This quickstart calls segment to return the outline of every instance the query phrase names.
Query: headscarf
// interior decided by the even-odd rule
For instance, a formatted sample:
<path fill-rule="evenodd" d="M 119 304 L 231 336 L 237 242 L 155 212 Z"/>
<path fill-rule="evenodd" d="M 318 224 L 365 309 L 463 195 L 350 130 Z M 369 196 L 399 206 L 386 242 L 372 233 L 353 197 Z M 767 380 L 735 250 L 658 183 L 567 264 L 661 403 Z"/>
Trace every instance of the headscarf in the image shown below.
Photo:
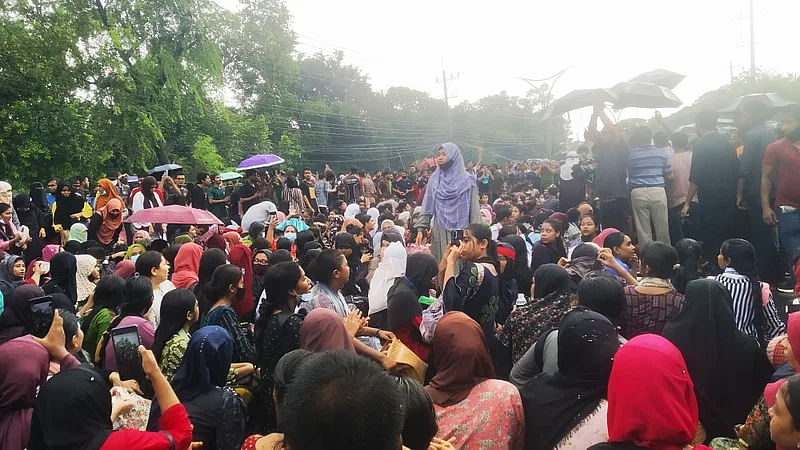
<path fill-rule="evenodd" d="M 328 241 L 332 241 L 333 237 L 341 230 L 344 222 L 344 218 L 342 215 L 336 214 L 331 219 L 327 229 L 327 234 L 326 234 Z"/>
<path fill-rule="evenodd" d="M 544 264 L 537 269 L 534 274 L 534 288 L 533 297 L 537 299 L 543 298 L 555 292 L 566 292 L 569 288 L 569 283 L 570 279 L 567 271 L 556 264 Z"/>
<path fill-rule="evenodd" d="M 369 307 L 369 314 L 377 313 L 387 309 L 387 298 L 389 290 L 394 284 L 396 278 L 404 276 L 406 271 L 407 255 L 405 249 L 402 244 L 398 242 L 393 242 L 385 249 L 378 266 L 373 275 L 368 293 Z"/>
<path fill-rule="evenodd" d="M 347 206 L 345 211 L 344 214 L 344 218 L 347 219 L 353 218 L 360 213 L 360 207 L 358 204 L 354 203 Z"/>
<path fill-rule="evenodd" d="M 48 244 L 50 245 L 45 245 L 42 251 L 42 260 L 45 262 L 50 262 L 53 257 L 61 251 L 61 247 L 56 244 Z"/>
<path fill-rule="evenodd" d="M 755 340 L 738 329 L 730 306 L 732 302 L 728 290 L 716 281 L 707 279 L 698 279 L 687 284 L 686 298 L 683 307 L 677 316 L 665 325 L 661 334 L 673 343 L 682 353 L 695 386 L 701 421 L 710 436 L 732 436 L 734 425 L 742 423 L 761 393 L 772 372 L 771 366 Z"/>
<path fill-rule="evenodd" d="M 405 277 L 396 279 L 394 285 L 387 294 L 387 325 L 390 330 L 395 330 L 423 312 L 419 301 L 419 297 L 429 295 L 429 291 L 433 277 L 438 273 L 438 265 L 433 255 L 422 253 L 417 253 L 407 256 L 406 272 Z M 407 283 L 412 287 L 411 292 L 404 288 Z"/>
<path fill-rule="evenodd" d="M 31 434 L 31 420 L 37 388 L 47 380 L 49 362 L 48 351 L 31 337 L 30 335 L 4 343 L 0 348 L 0 406 L 0 449 L 26 448 L 28 444 L 28 439 Z"/>
<path fill-rule="evenodd" d="M 298 233 L 304 231 L 308 230 L 310 228 L 306 222 L 296 217 L 283 221 L 276 226 L 276 229 L 282 231 L 289 225 L 294 226 Z"/>
<path fill-rule="evenodd" d="M 131 245 L 130 245 L 127 250 L 124 259 L 127 260 L 131 260 L 133 257 L 133 251 L 137 249 L 140 250 L 140 254 L 147 252 L 145 246 L 140 243 L 135 243 Z"/>
<path fill-rule="evenodd" d="M 436 374 L 425 388 L 435 404 L 444 407 L 458 403 L 467 398 L 473 387 L 487 379 L 495 378 L 495 370 L 487 348 L 486 340 L 481 326 L 467 315 L 461 312 L 453 311 L 445 314 L 439 322 L 434 334 L 430 359 L 432 365 L 438 369 Z"/>
<path fill-rule="evenodd" d="M 75 305 L 71 302 L 67 296 L 61 293 L 56 292 L 50 294 L 52 301 L 52 307 L 55 309 L 64 309 L 74 314 L 76 313 Z"/>
<path fill-rule="evenodd" d="M 800 312 L 795 312 L 788 315 L 786 327 L 787 334 L 784 338 L 788 340 L 792 350 L 792 354 L 797 361 L 799 361 L 798 356 L 800 353 Z M 782 379 L 766 385 L 764 392 L 765 400 L 768 407 L 772 407 L 776 400 L 776 395 L 780 387 L 786 379 Z M 795 374 L 800 373 L 800 367 L 795 368 Z"/>
<path fill-rule="evenodd" d="M 216 248 L 221 250 L 224 252 L 227 248 L 227 244 L 224 238 L 221 234 L 214 233 L 208 237 L 208 238 L 205 242 L 207 248 L 210 249 Z"/>
<path fill-rule="evenodd" d="M 380 213 L 377 208 L 373 207 L 372 207 L 368 209 L 366 213 L 372 220 L 377 225 L 380 215 Z"/>
<path fill-rule="evenodd" d="M 186 243 L 193 242 L 193 238 L 188 234 L 183 234 L 175 237 L 174 242 L 174 244 L 178 245 L 182 245 Z"/>
<path fill-rule="evenodd" d="M 219 326 L 209 325 L 199 329 L 192 335 L 178 369 L 172 382 L 175 392 L 181 402 L 189 402 L 199 395 L 206 393 L 215 388 L 225 386 L 232 359 L 233 349 L 233 339 L 227 330 Z"/>
<path fill-rule="evenodd" d="M 463 158 L 458 147 L 453 143 L 445 143 L 440 146 L 447 156 L 447 162 L 436 169 L 429 179 L 422 203 L 422 211 L 426 214 L 432 214 L 437 222 L 447 230 L 462 229 L 468 225 L 469 221 L 470 199 L 472 190 L 476 185 L 475 177 L 465 170 Z"/>
<path fill-rule="evenodd" d="M 153 191 L 156 187 L 157 183 L 156 179 L 152 176 L 147 176 L 142 179 L 140 183 L 141 187 L 141 192 L 143 196 L 143 209 L 147 209 L 157 207 L 159 206 L 159 202 L 156 198 L 157 194 Z"/>
<path fill-rule="evenodd" d="M 39 211 L 46 215 L 50 214 L 51 210 L 51 207 L 47 199 L 46 193 L 44 187 L 41 182 L 34 182 L 30 184 L 29 194 L 32 205 L 36 207 Z"/>
<path fill-rule="evenodd" d="M 193 243 L 182 244 L 175 258 L 175 268 L 171 282 L 178 288 L 189 288 L 199 281 L 198 275 L 200 260 L 202 256 L 203 250 L 200 245 Z"/>
<path fill-rule="evenodd" d="M 29 304 L 29 300 L 44 296 L 45 292 L 39 287 L 34 285 L 22 285 L 15 289 L 12 294 L 4 297 L 5 305 L 3 313 L 0 316 L 0 345 L 1 345 L 13 339 L 30 333 L 33 326 L 33 319 Z"/>
<path fill-rule="evenodd" d="M 102 222 L 97 232 L 97 238 L 99 242 L 105 245 L 110 245 L 116 231 L 123 224 L 123 213 L 124 203 L 119 198 L 110 198 L 102 208 L 97 208 L 97 213 L 101 216 Z M 112 218 L 109 213 L 114 211 L 119 211 L 120 213 L 116 218 Z"/>
<path fill-rule="evenodd" d="M 236 231 L 230 231 L 223 233 L 223 237 L 227 243 L 228 247 L 232 249 L 236 245 L 241 244 L 241 237 Z"/>
<path fill-rule="evenodd" d="M 83 366 L 78 366 L 59 372 L 43 385 L 35 403 L 31 432 L 31 449 L 99 449 L 112 432 L 111 413 L 111 397 L 108 385 L 99 374 L 90 368 Z"/>
<path fill-rule="evenodd" d="M 232 247 L 228 256 L 230 263 L 243 269 L 243 274 L 244 294 L 240 301 L 236 302 L 233 306 L 238 316 L 242 317 L 253 310 L 255 306 L 253 295 L 253 259 L 251 249 L 243 244 L 239 244 Z"/>
<path fill-rule="evenodd" d="M 600 314 L 580 306 L 566 314 L 560 324 L 558 335 L 558 373 L 554 375 L 541 374 L 520 388 L 525 414 L 527 438 L 536 442 L 533 448 L 553 448 L 579 424 L 596 410 L 601 400 L 607 397 L 607 388 L 615 353 L 619 348 L 619 341 L 615 326 L 606 318 Z"/>
<path fill-rule="evenodd" d="M 87 241 L 88 237 L 88 231 L 87 226 L 80 222 L 77 222 L 72 225 L 69 230 L 69 236 L 67 240 L 76 241 L 82 244 Z"/>
<path fill-rule="evenodd" d="M 314 352 L 322 352 L 330 350 L 340 350 L 355 351 L 353 343 L 353 338 L 347 333 L 341 316 L 332 310 L 327 308 L 315 308 L 305 318 L 299 332 L 299 341 L 300 347 Z"/>
<path fill-rule="evenodd" d="M 114 271 L 114 275 L 118 276 L 122 278 L 127 281 L 135 272 L 135 264 L 133 261 L 125 259 L 116 264 Z"/>
<path fill-rule="evenodd" d="M 92 255 L 76 255 L 76 262 L 77 264 L 76 279 L 77 298 L 79 302 L 86 300 L 93 292 L 96 285 L 87 279 L 91 274 L 97 265 L 97 261 Z"/>
<path fill-rule="evenodd" d="M 696 433 L 698 420 L 698 409 L 692 380 L 680 351 L 665 338 L 651 334 L 643 334 L 632 339 L 620 348 L 615 356 L 608 387 L 608 404 L 607 425 L 610 442 L 632 443 L 638 446 L 653 450 L 681 450 L 692 441 Z"/>
<path fill-rule="evenodd" d="M 85 203 L 84 199 L 73 191 L 71 186 L 68 183 L 60 182 L 54 195 L 56 199 L 55 203 L 56 207 L 54 217 L 54 223 L 65 228 L 75 221 L 70 217 L 71 215 L 82 211 Z M 70 196 L 65 198 L 61 192 L 64 187 L 69 187 L 71 191 Z"/>
<path fill-rule="evenodd" d="M 34 282 L 32 278 L 35 272 L 36 267 L 37 263 L 41 262 L 41 258 L 35 258 L 28 263 L 24 277 L 25 283 L 28 284 L 34 284 L 38 285 L 40 283 Z"/>
<path fill-rule="evenodd" d="M 100 195 L 96 197 L 95 204 L 95 209 L 99 210 L 106 206 L 113 198 L 123 203 L 122 198 L 118 193 L 116 188 L 110 180 L 106 178 L 102 178 L 97 182 L 105 192 L 105 195 Z"/>
<path fill-rule="evenodd" d="M 607 236 L 613 233 L 620 232 L 615 228 L 605 228 L 594 238 L 593 238 L 591 242 L 597 245 L 601 248 L 604 248 L 604 243 Z"/>
<path fill-rule="evenodd" d="M 23 278 L 14 276 L 13 271 L 13 267 L 17 261 L 23 259 L 21 256 L 7 254 L 0 264 L 0 290 L 6 299 L 11 296 L 15 288 L 23 284 L 24 280 Z"/>
<path fill-rule="evenodd" d="M 152 238 L 147 230 L 140 229 L 135 232 L 133 236 L 133 240 L 134 242 L 142 240 L 148 240 L 148 241 Z"/>
<path fill-rule="evenodd" d="M 51 260 L 50 270 L 51 278 L 42 288 L 46 294 L 57 292 L 56 289 L 61 288 L 73 304 L 77 303 L 77 285 L 76 281 L 77 265 L 76 257 L 72 254 L 67 252 L 61 252 L 54 256 Z"/>
<path fill-rule="evenodd" d="M 30 231 L 30 237 L 37 241 L 39 238 L 39 229 L 45 226 L 45 224 L 40 222 L 38 218 L 37 213 L 33 208 L 29 194 L 25 193 L 20 193 L 13 197 L 13 207 L 17 214 L 21 225 L 27 226 Z M 28 243 L 29 247 L 32 243 Z"/>

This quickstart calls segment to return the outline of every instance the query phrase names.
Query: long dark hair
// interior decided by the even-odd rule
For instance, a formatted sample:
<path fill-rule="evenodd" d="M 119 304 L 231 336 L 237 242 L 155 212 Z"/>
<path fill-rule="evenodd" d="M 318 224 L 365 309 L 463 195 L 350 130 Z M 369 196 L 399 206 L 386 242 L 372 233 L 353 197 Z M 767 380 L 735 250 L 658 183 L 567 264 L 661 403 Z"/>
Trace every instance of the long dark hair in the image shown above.
<path fill-rule="evenodd" d="M 763 309 L 761 294 L 761 287 L 758 275 L 758 271 L 754 247 L 751 243 L 743 239 L 735 238 L 724 241 L 721 247 L 720 252 L 723 257 L 729 260 L 728 266 L 734 269 L 740 274 L 748 277 L 751 287 L 751 299 L 755 322 L 759 343 L 765 347 L 766 319 Z"/>
<path fill-rule="evenodd" d="M 216 268 L 209 285 L 207 291 L 209 303 L 209 307 L 225 296 L 230 286 L 232 285 L 236 286 L 243 277 L 242 269 L 232 264 L 226 264 Z M 205 315 L 208 311 L 202 311 Z"/>
<path fill-rule="evenodd" d="M 560 254 L 565 256 L 567 255 L 566 248 L 564 241 L 564 224 L 560 220 L 553 218 L 549 218 L 542 223 L 547 224 L 551 226 L 559 235 L 555 242 L 553 243 Z"/>
<path fill-rule="evenodd" d="M 114 275 L 107 275 L 100 280 L 95 288 L 93 295 L 94 306 L 89 314 L 83 318 L 81 327 L 84 333 L 87 333 L 90 325 L 95 315 L 104 308 L 109 309 L 113 314 L 117 315 L 120 304 L 124 297 L 123 290 L 124 292 L 125 281 L 121 277 Z"/>
<path fill-rule="evenodd" d="M 486 225 L 477 223 L 469 224 L 466 229 L 470 232 L 471 235 L 475 237 L 478 242 L 485 240 L 489 243 L 486 250 L 487 256 L 480 258 L 474 262 L 488 263 L 492 264 L 495 268 L 499 276 L 500 270 L 496 242 L 492 239 L 492 235 L 490 227 Z"/>
<path fill-rule="evenodd" d="M 532 276 L 529 265 L 528 258 L 527 247 L 524 239 L 517 235 L 510 235 L 502 238 L 501 240 L 510 244 L 514 247 L 516 262 L 516 278 L 518 287 L 520 292 L 526 293 L 530 292 Z"/>
<path fill-rule="evenodd" d="M 159 325 L 155 332 L 154 342 L 151 350 L 152 350 L 157 362 L 161 363 L 163 349 L 167 342 L 177 333 L 183 328 L 187 321 L 187 314 L 193 311 L 197 301 L 192 291 L 188 289 L 179 288 L 171 291 L 164 295 L 160 309 L 160 320 Z"/>
<path fill-rule="evenodd" d="M 683 238 L 675 244 L 675 249 L 678 255 L 679 266 L 676 271 L 672 279 L 672 283 L 678 292 L 685 294 L 686 290 L 686 285 L 691 281 L 700 278 L 699 270 L 702 253 L 702 245 L 696 240 L 689 238 Z"/>
<path fill-rule="evenodd" d="M 204 251 L 199 261 L 198 274 L 198 281 L 194 288 L 194 293 L 198 301 L 202 316 L 208 311 L 212 303 L 210 300 L 208 293 L 209 286 L 215 269 L 226 264 L 226 256 L 224 250 L 213 248 Z"/>
<path fill-rule="evenodd" d="M 338 249 L 326 249 L 321 252 L 314 263 L 310 267 L 310 271 L 314 280 L 314 281 L 323 283 L 329 285 L 333 276 L 333 272 L 341 267 L 342 260 L 346 259 Z"/>
<path fill-rule="evenodd" d="M 121 302 L 119 315 L 114 318 L 110 323 L 102 337 L 99 358 L 98 362 L 103 366 L 105 365 L 105 350 L 110 337 L 110 331 L 117 327 L 124 318 L 130 316 L 142 316 L 147 313 L 152 305 L 153 297 L 153 289 L 149 278 L 136 273 L 130 279 L 126 281 L 123 288 L 124 300 Z"/>

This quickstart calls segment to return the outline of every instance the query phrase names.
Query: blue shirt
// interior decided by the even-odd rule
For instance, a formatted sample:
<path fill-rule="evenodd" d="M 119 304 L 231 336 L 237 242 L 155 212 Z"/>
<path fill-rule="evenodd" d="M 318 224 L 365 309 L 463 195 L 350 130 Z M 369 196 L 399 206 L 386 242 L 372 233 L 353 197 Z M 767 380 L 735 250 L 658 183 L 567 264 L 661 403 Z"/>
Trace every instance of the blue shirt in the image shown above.
<path fill-rule="evenodd" d="M 50 193 L 48 193 L 46 194 L 46 198 L 47 200 L 49 205 L 51 206 L 55 203 L 56 199 L 54 194 Z"/>
<path fill-rule="evenodd" d="M 620 259 L 616 257 L 614 257 L 615 259 L 626 272 L 630 273 L 630 269 L 629 266 Z M 604 269 L 613 275 L 618 276 L 622 276 L 619 274 L 613 269 L 605 265 Z"/>
<path fill-rule="evenodd" d="M 664 187 L 665 183 L 664 175 L 671 172 L 672 170 L 667 149 L 652 146 L 633 148 L 630 154 L 629 179 L 631 189 L 642 187 Z"/>

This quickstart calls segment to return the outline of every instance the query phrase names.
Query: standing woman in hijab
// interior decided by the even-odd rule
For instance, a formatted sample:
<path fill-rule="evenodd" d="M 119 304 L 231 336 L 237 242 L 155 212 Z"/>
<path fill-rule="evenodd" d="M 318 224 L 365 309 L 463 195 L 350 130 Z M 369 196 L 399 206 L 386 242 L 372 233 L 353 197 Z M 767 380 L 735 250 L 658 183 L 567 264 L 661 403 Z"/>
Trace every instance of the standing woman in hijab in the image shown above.
<path fill-rule="evenodd" d="M 255 303 L 253 295 L 253 273 L 252 254 L 250 248 L 240 243 L 231 246 L 228 258 L 230 263 L 242 269 L 244 284 L 244 294 L 240 301 L 233 305 L 238 316 L 243 319 L 253 320 L 253 311 L 255 307 Z M 238 234 L 234 233 L 238 239 Z"/>
<path fill-rule="evenodd" d="M 432 231 L 433 237 L 431 250 L 433 255 L 437 260 L 441 260 L 450 242 L 451 230 L 463 230 L 471 223 L 481 223 L 477 188 L 475 177 L 466 170 L 463 158 L 458 147 L 453 143 L 445 143 L 440 146 L 436 158 L 437 168 L 428 181 L 422 204 L 422 213 L 414 226 L 418 231 L 416 240 L 418 245 L 423 243 L 423 230 Z"/>
<path fill-rule="evenodd" d="M 41 257 L 42 249 L 45 243 L 46 234 L 46 229 L 49 225 L 47 218 L 39 209 L 32 204 L 30 196 L 26 193 L 16 194 L 13 200 L 13 206 L 20 220 L 20 224 L 28 228 L 31 240 L 27 245 L 24 252 L 27 262 Z"/>
<path fill-rule="evenodd" d="M 436 436 L 442 439 L 455 438 L 455 448 L 505 449 L 520 450 L 524 447 L 524 416 L 521 398 L 517 388 L 505 381 L 495 379 L 495 372 L 482 328 L 463 312 L 449 312 L 440 319 L 434 334 L 430 362 L 437 371 L 425 389 L 433 400 L 439 430 Z"/>
<path fill-rule="evenodd" d="M 92 217 L 88 229 L 88 239 L 96 241 L 103 245 L 107 250 L 111 250 L 117 242 L 129 242 L 129 237 L 121 234 L 124 229 L 123 216 L 124 204 L 119 198 L 110 198 L 102 207 L 98 207 Z"/>
<path fill-rule="evenodd" d="M 423 339 L 419 329 L 422 319 L 422 308 L 418 298 L 422 296 L 429 296 L 433 278 L 438 274 L 438 264 L 431 254 L 415 253 L 407 257 L 406 271 L 405 276 L 396 278 L 393 285 L 387 293 L 387 329 L 391 331 L 420 358 L 427 361 L 430 351 L 430 347 Z"/>
<path fill-rule="evenodd" d="M 387 326 L 388 313 L 387 309 L 388 299 L 388 293 L 390 289 L 394 284 L 396 279 L 405 275 L 407 266 L 407 255 L 405 249 L 402 244 L 397 241 L 382 249 L 381 260 L 373 276 L 368 294 L 369 304 L 369 314 L 371 326 L 384 330 Z"/>
<path fill-rule="evenodd" d="M 224 328 L 217 326 L 205 326 L 194 333 L 190 339 L 180 366 L 171 383 L 180 402 L 185 408 L 193 426 L 192 433 L 192 442 L 203 442 L 202 448 L 220 450 L 239 450 L 245 436 L 246 409 L 243 401 L 233 389 L 226 387 L 226 382 L 231 364 L 233 349 L 233 341 L 230 334 Z M 148 424 L 148 431 L 158 431 L 157 422 L 162 415 L 158 403 L 153 403 Z"/>
<path fill-rule="evenodd" d="M 50 269 L 51 279 L 41 287 L 46 294 L 59 293 L 66 295 L 74 306 L 78 302 L 76 275 L 77 273 L 77 260 L 75 256 L 67 252 L 61 252 L 52 257 L 50 264 Z"/>
<path fill-rule="evenodd" d="M 62 246 L 66 242 L 69 231 L 72 225 L 91 216 L 91 208 L 82 197 L 73 191 L 71 186 L 67 183 L 62 182 L 58 185 L 56 195 L 56 201 L 53 206 L 53 225 L 55 230 L 60 233 Z"/>
<path fill-rule="evenodd" d="M 734 426 L 742 423 L 759 397 L 773 370 L 764 353 L 753 338 L 738 330 L 731 308 L 731 298 L 726 288 L 714 280 L 702 279 L 688 283 L 684 305 L 679 314 L 663 328 L 662 335 L 673 343 L 682 353 L 693 381 L 699 407 L 700 420 L 710 437 L 735 437 Z"/>
<path fill-rule="evenodd" d="M 142 178 L 141 185 L 141 190 L 133 196 L 131 210 L 135 213 L 141 210 L 163 206 L 160 196 L 155 191 L 157 183 L 154 177 L 149 176 Z M 135 229 L 140 230 L 149 230 L 151 235 L 160 230 L 154 229 L 159 224 L 143 223 L 133 223 Z"/>
<path fill-rule="evenodd" d="M 97 181 L 97 196 L 95 202 L 95 210 L 100 210 L 108 204 L 110 200 L 115 199 L 119 200 L 124 205 L 124 201 L 118 193 L 116 188 L 110 179 L 103 178 Z"/>
<path fill-rule="evenodd" d="M 607 389 L 614 356 L 620 345 L 615 327 L 607 318 L 596 312 L 581 307 L 568 312 L 559 325 L 558 342 L 559 352 L 558 371 L 555 375 L 541 374 L 524 385 L 519 387 L 525 412 L 526 432 L 526 448 L 548 450 L 553 448 L 582 450 L 593 444 L 604 442 L 608 439 L 606 420 L 608 407 Z"/>

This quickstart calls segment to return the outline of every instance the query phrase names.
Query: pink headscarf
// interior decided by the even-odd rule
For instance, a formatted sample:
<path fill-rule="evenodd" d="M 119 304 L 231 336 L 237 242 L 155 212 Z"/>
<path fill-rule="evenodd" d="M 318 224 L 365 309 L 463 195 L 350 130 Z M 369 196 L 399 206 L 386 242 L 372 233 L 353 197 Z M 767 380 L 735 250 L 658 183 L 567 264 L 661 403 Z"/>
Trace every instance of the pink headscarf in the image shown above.
<path fill-rule="evenodd" d="M 123 260 L 116 264 L 114 271 L 114 275 L 118 276 L 123 279 L 127 281 L 135 272 L 135 263 L 130 260 Z"/>
<path fill-rule="evenodd" d="M 178 288 L 189 288 L 193 285 L 198 282 L 198 278 L 199 264 L 203 251 L 200 245 L 193 243 L 187 243 L 182 245 L 179 249 L 175 259 L 175 271 L 172 278 L 172 283 Z"/>
<path fill-rule="evenodd" d="M 604 247 L 604 242 L 607 236 L 613 233 L 619 232 L 619 230 L 612 228 L 606 228 L 599 233 L 592 241 L 595 244 L 602 248 Z"/>
<path fill-rule="evenodd" d="M 343 350 L 354 351 L 353 338 L 348 335 L 342 319 L 337 313 L 330 309 L 324 308 L 314 308 L 303 321 L 303 325 L 300 329 L 299 340 L 300 347 L 315 352 L 321 352 L 329 350 Z"/>
<path fill-rule="evenodd" d="M 42 250 L 42 261 L 49 262 L 51 258 L 61 251 L 61 246 L 54 244 L 44 245 L 44 247 Z"/>

